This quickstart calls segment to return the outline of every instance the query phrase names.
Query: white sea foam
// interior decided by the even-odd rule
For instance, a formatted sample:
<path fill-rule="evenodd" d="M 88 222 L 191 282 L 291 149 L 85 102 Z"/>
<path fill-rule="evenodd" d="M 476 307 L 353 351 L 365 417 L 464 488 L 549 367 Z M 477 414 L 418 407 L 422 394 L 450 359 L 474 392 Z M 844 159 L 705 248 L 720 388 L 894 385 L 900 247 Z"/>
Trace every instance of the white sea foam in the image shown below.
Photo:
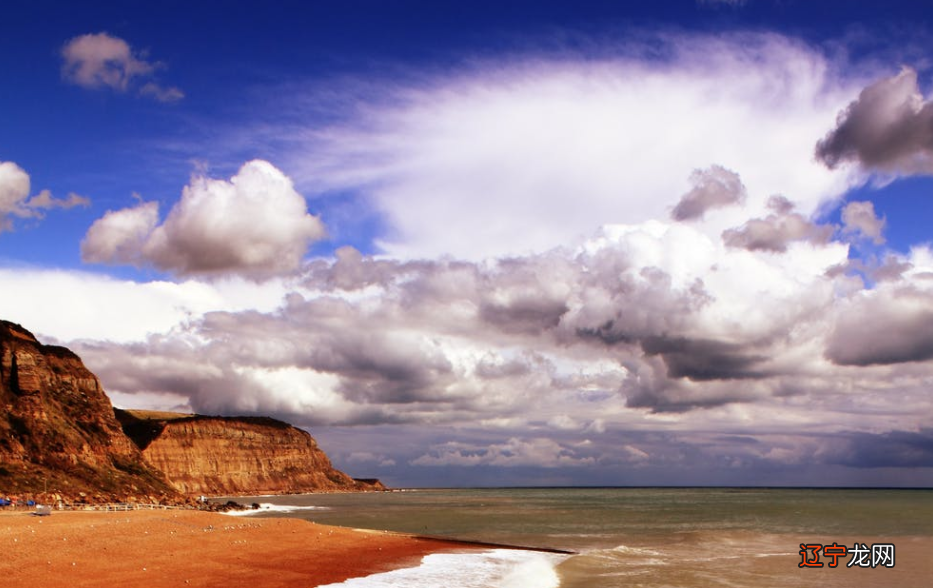
<path fill-rule="evenodd" d="M 458 588 L 557 588 L 560 582 L 554 566 L 565 556 L 527 551 L 500 549 L 482 553 L 432 554 L 424 557 L 419 567 L 402 569 L 361 578 L 354 578 L 341 583 L 327 585 L 318 588 L 450 588 L 454 586 Z"/>
<path fill-rule="evenodd" d="M 281 513 L 287 513 L 299 511 L 316 510 L 330 510 L 330 507 L 285 505 L 268 503 L 260 503 L 258 509 L 248 508 L 244 510 L 233 510 L 223 513 L 232 516 L 248 516 L 257 514 L 274 512 Z"/>

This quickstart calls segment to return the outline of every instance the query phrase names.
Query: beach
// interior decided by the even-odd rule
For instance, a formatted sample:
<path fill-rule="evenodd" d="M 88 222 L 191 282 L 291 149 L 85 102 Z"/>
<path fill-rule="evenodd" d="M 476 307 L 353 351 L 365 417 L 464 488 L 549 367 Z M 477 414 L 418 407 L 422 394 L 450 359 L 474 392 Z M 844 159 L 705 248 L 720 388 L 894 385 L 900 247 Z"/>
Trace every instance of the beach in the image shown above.
<path fill-rule="evenodd" d="M 51 516 L 39 517 L 20 512 L 0 515 L 0 577 L 5 588 L 64 588 L 100 586 L 144 586 L 148 588 L 246 586 L 309 588 L 404 567 L 416 566 L 426 554 L 472 549 L 469 544 L 423 538 L 402 534 L 333 527 L 296 519 L 243 518 L 198 511 L 160 510 L 120 512 L 54 512 Z"/>

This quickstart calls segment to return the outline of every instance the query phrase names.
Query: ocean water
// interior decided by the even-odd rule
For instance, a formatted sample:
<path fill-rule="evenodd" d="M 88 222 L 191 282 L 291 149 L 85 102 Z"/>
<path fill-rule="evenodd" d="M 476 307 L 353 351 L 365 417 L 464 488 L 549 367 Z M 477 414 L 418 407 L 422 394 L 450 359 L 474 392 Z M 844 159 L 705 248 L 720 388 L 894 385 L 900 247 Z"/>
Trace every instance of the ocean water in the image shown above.
<path fill-rule="evenodd" d="M 387 493 L 311 495 L 242 498 L 238 501 L 264 505 L 254 516 L 290 516 L 335 525 L 402 532 L 511 545 L 572 551 L 564 554 L 491 548 L 469 553 L 437 554 L 426 557 L 419 567 L 352 580 L 335 586 L 354 588 L 525 588 L 798 587 L 802 586 L 927 588 L 933 585 L 933 490 L 658 488 L 561 488 L 553 489 L 492 489 L 414 490 Z M 819 554 L 823 567 L 800 567 L 802 545 L 893 545 L 893 568 L 880 561 L 874 567 L 848 566 L 851 556 L 841 557 L 836 568 L 829 567 L 832 558 Z"/>

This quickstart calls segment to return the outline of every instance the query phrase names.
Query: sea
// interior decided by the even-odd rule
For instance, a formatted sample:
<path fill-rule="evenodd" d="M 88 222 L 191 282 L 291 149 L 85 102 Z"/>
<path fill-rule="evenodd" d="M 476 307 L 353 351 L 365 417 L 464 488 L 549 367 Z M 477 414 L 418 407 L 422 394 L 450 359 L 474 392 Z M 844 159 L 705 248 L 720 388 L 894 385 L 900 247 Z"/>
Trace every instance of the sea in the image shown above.
<path fill-rule="evenodd" d="M 933 586 L 933 490 L 877 489 L 711 488 L 508 488 L 500 489 L 425 489 L 372 493 L 237 497 L 240 503 L 261 505 L 245 516 L 302 518 L 324 524 L 399 532 L 567 552 L 504 549 L 495 545 L 467 552 L 433 554 L 424 558 L 419 566 L 333 584 L 326 588 L 696 588 L 867 587 L 928 588 Z"/>

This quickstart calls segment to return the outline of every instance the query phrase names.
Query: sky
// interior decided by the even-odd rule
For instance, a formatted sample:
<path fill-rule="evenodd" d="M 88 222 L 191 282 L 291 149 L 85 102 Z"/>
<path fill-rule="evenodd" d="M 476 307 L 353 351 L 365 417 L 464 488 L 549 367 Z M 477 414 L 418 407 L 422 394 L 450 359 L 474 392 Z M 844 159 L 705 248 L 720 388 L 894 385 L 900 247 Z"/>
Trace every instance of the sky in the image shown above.
<path fill-rule="evenodd" d="M 0 28 L 0 316 L 79 353 L 118 407 L 277 417 L 311 432 L 340 469 L 397 487 L 606 485 L 933 486 L 933 101 L 933 1 L 674 0 L 667 2 L 580 1 L 98 2 L 90 6 L 44 0 L 6 3 Z"/>

